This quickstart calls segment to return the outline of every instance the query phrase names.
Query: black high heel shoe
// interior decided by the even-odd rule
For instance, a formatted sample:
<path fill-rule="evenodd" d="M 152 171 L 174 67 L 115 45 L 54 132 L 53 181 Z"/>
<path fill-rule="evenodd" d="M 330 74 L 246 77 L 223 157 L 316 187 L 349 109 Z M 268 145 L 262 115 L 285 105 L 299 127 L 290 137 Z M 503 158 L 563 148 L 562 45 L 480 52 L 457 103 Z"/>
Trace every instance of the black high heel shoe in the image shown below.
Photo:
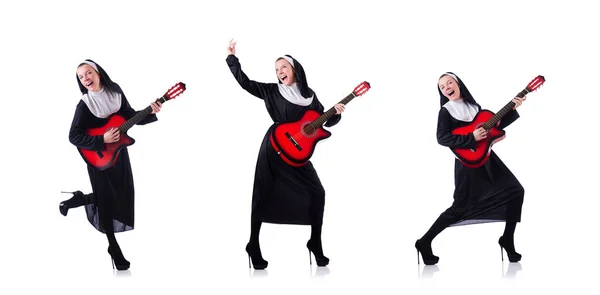
<path fill-rule="evenodd" d="M 307 245 L 306 245 L 308 249 L 309 253 L 309 262 L 311 266 L 312 264 L 312 260 L 311 251 L 315 258 L 317 265 L 323 267 L 323 266 L 327 266 L 329 263 L 329 258 L 326 257 L 323 253 L 322 247 L 321 243 L 312 242 L 312 240 L 308 240 Z"/>
<path fill-rule="evenodd" d="M 439 261 L 439 257 L 434 255 L 433 254 L 430 245 L 423 245 L 419 239 L 415 243 L 415 247 L 417 251 L 418 263 L 419 265 L 420 263 L 419 258 L 419 253 L 420 253 L 425 264 L 426 265 L 434 265 L 438 263 Z"/>
<path fill-rule="evenodd" d="M 504 236 L 501 236 L 498 241 L 499 246 L 500 244 L 501 252 L 501 258 L 503 262 L 503 248 L 506 252 L 510 262 L 519 262 L 523 256 L 514 250 L 514 245 L 509 245 L 504 238 Z"/>
<path fill-rule="evenodd" d="M 64 216 L 67 216 L 68 210 L 71 208 L 70 203 L 73 201 L 70 201 L 76 198 L 82 198 L 83 200 L 84 195 L 81 191 L 67 192 L 61 191 L 61 193 L 68 193 L 73 195 L 73 197 L 60 203 L 59 205 L 59 209 L 60 213 Z"/>
<path fill-rule="evenodd" d="M 125 259 L 120 249 L 121 248 L 116 249 L 113 253 L 111 246 L 108 247 L 108 252 L 111 257 L 112 264 L 114 270 L 116 266 L 116 269 L 120 271 L 124 270 L 128 270 L 130 266 L 130 262 Z"/>
<path fill-rule="evenodd" d="M 252 267 L 253 265 L 255 270 L 262 270 L 268 267 L 268 261 L 264 260 L 261 253 L 260 248 L 258 245 L 252 245 L 248 243 L 245 249 L 248 255 L 249 263 L 249 268 L 251 268 L 251 264 L 250 261 L 252 261 Z"/>

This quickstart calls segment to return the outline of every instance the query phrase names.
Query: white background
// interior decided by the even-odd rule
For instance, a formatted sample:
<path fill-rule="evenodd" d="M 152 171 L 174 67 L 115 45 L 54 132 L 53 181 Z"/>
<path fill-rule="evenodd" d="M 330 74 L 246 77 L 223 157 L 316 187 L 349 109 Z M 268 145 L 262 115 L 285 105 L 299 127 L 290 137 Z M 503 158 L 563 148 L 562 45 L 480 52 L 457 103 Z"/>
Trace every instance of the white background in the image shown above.
<path fill-rule="evenodd" d="M 357 291 L 376 294 L 409 291 L 428 293 L 524 293 L 536 289 L 580 292 L 592 285 L 597 264 L 598 158 L 595 152 L 598 74 L 597 11 L 586 1 L 570 1 L 562 5 L 541 1 L 409 1 L 392 5 L 392 1 L 204 1 L 165 1 L 33 1 L 3 2 L 0 12 L 0 86 L 3 94 L 2 125 L 3 178 L 0 211 L 0 284 L 3 294 L 24 294 L 30 291 L 56 291 L 62 294 L 121 294 L 146 291 L 177 294 L 306 294 Z M 310 227 L 264 224 L 261 234 L 262 253 L 270 263 L 266 272 L 249 271 L 244 248 L 249 236 L 250 201 L 257 154 L 263 135 L 271 123 L 262 101 L 245 92 L 236 82 L 225 63 L 227 42 L 233 38 L 238 42 L 237 55 L 250 79 L 275 83 L 274 60 L 289 53 L 304 65 L 309 83 L 327 109 L 343 98 L 360 82 L 369 80 L 373 89 L 349 103 L 340 124 L 330 129 L 334 136 L 320 143 L 312 160 L 327 192 L 323 232 L 324 249 L 331 262 L 327 268 L 309 267 L 306 246 Z M 524 256 L 520 264 L 501 263 L 497 241 L 503 230 L 503 222 L 446 229 L 433 243 L 434 252 L 442 258 L 436 268 L 417 267 L 414 243 L 452 202 L 454 161 L 451 151 L 437 144 L 435 134 L 439 104 L 436 79 L 445 71 L 455 71 L 483 107 L 496 112 L 538 75 L 544 75 L 548 82 L 518 109 L 522 117 L 508 128 L 506 139 L 494 147 L 496 152 L 526 188 L 522 219 L 516 230 L 516 248 Z M 58 193 L 62 190 L 91 190 L 85 164 L 68 140 L 68 131 L 80 95 L 75 76 L 76 65 L 88 57 L 98 62 L 123 89 L 134 109 L 143 109 L 177 82 L 187 83 L 188 91 L 164 105 L 155 124 L 133 127 L 128 134 L 138 141 L 129 149 L 134 173 L 136 200 L 135 230 L 116 236 L 132 268 L 117 275 L 112 270 L 105 237 L 90 226 L 82 208 L 73 209 L 66 218 L 59 214 L 58 203 L 70 196 Z"/>

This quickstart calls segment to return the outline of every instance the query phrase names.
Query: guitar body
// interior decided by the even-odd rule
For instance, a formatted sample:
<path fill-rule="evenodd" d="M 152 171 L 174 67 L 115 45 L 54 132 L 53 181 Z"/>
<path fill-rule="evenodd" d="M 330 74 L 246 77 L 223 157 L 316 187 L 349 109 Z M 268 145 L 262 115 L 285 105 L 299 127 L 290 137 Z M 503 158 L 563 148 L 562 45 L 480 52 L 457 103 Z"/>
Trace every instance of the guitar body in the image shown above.
<path fill-rule="evenodd" d="M 460 162 L 465 166 L 471 168 L 478 168 L 485 164 L 489 157 L 493 144 L 504 139 L 505 137 L 505 131 L 497 128 L 500 122 L 499 122 L 489 130 L 486 138 L 477 142 L 474 149 L 466 148 L 451 148 L 451 149 Z M 488 110 L 481 110 L 475 117 L 472 122 L 468 125 L 451 130 L 453 135 L 467 135 L 480 127 L 493 117 L 494 113 Z"/>
<path fill-rule="evenodd" d="M 105 143 L 105 149 L 101 151 L 96 151 L 77 147 L 78 150 L 86 163 L 102 171 L 112 167 L 116 161 L 121 150 L 126 147 L 134 144 L 135 140 L 127 135 L 127 130 L 141 121 L 148 115 L 152 113 L 152 107 L 148 106 L 143 110 L 137 112 L 133 117 L 128 120 L 121 116 L 116 114 L 111 115 L 108 119 L 107 123 L 101 127 L 87 129 L 86 133 L 91 136 L 101 136 L 109 130 L 117 127 L 120 131 L 119 141 L 112 143 Z M 155 101 L 162 104 L 177 97 L 186 90 L 186 84 L 179 82 L 173 86 L 161 97 Z"/>
<path fill-rule="evenodd" d="M 476 142 L 476 146 L 472 149 L 468 148 L 451 148 L 452 151 L 463 165 L 470 168 L 477 168 L 483 166 L 488 159 L 493 145 L 505 138 L 505 131 L 498 129 L 501 118 L 513 110 L 516 105 L 512 100 L 507 104 L 496 114 L 488 110 L 481 110 L 475 117 L 472 122 L 465 126 L 454 129 L 451 133 L 455 135 L 467 135 L 481 127 L 488 130 L 486 138 Z M 516 98 L 523 98 L 526 94 L 536 90 L 545 83 L 545 77 L 540 75 L 535 78 L 520 92 L 516 96 Z"/>
<path fill-rule="evenodd" d="M 302 166 L 308 162 L 312 156 L 315 148 L 318 142 L 331 136 L 331 133 L 320 126 L 316 128 L 309 134 L 305 133 L 304 127 L 319 118 L 320 114 L 313 110 L 307 110 L 303 115 L 301 119 L 295 122 L 285 123 L 279 124 L 275 127 L 270 136 L 270 141 L 274 149 L 281 157 L 284 161 L 293 166 L 298 167 Z"/>
<path fill-rule="evenodd" d="M 93 166 L 98 169 L 103 171 L 113 166 L 117 159 L 120 150 L 135 143 L 134 139 L 130 137 L 125 133 L 120 133 L 119 141 L 112 143 L 105 143 L 105 150 L 99 151 L 92 150 L 81 148 L 77 148 L 86 163 Z M 125 118 L 117 114 L 113 114 L 105 125 L 101 127 L 88 129 L 86 133 L 91 136 L 97 136 L 102 135 L 111 128 L 117 128 L 126 122 Z"/>

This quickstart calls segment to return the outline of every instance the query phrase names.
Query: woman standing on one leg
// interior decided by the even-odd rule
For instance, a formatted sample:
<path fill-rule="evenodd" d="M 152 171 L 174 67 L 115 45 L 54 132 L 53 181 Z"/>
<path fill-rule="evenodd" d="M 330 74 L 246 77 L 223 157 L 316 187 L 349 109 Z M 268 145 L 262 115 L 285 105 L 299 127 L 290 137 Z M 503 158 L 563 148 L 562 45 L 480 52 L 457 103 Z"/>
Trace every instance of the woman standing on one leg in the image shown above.
<path fill-rule="evenodd" d="M 516 252 L 514 244 L 514 232 L 517 224 L 521 218 L 521 211 L 524 195 L 524 189 L 516 178 L 492 150 L 489 158 L 485 164 L 478 168 L 467 168 L 456 158 L 455 163 L 455 182 L 454 201 L 451 207 L 441 214 L 431 227 L 414 245 L 427 265 L 437 264 L 439 257 L 433 255 L 431 244 L 434 238 L 447 227 L 477 223 L 506 221 L 505 230 L 498 242 L 502 248 L 506 251 L 511 262 L 518 262 L 522 256 Z M 467 148 L 474 147 L 477 141 L 485 139 L 487 135 L 484 129 L 480 128 L 468 135 L 454 135 L 450 132 L 455 128 L 467 125 L 482 108 L 474 99 L 463 82 L 453 73 L 449 72 L 442 75 L 439 79 L 438 87 L 441 108 L 438 117 L 437 138 L 439 144 L 452 148 Z M 527 98 L 514 98 L 515 108 L 502 119 L 498 128 L 503 129 L 520 117 L 515 109 Z"/>
<path fill-rule="evenodd" d="M 284 162 L 269 143 L 269 135 L 277 123 L 293 122 L 300 119 L 305 110 L 312 109 L 323 114 L 324 108 L 313 91 L 308 85 L 304 71 L 299 62 L 288 55 L 278 58 L 275 63 L 275 70 L 279 83 L 262 83 L 250 80 L 242 70 L 239 60 L 235 55 L 235 42 L 231 42 L 228 47 L 227 64 L 240 86 L 251 94 L 263 100 L 267 110 L 274 123 L 267 131 L 261 145 L 256 167 L 252 200 L 251 223 L 251 234 L 246 250 L 255 269 L 265 269 L 269 263 L 262 257 L 259 242 L 259 233 L 262 222 L 285 224 L 311 225 L 311 236 L 307 243 L 307 247 L 314 255 L 318 265 L 323 266 L 328 264 L 329 260 L 323 253 L 321 238 L 321 233 L 325 200 L 325 191 L 311 162 L 301 167 L 294 167 Z M 344 108 L 343 104 L 335 104 L 336 114 L 324 125 L 330 128 L 339 122 Z"/>
<path fill-rule="evenodd" d="M 85 195 L 80 191 L 73 192 L 73 197 L 60 203 L 59 208 L 62 215 L 66 216 L 69 209 L 85 205 L 88 221 L 99 231 L 106 234 L 109 244 L 108 251 L 114 264 L 118 270 L 125 270 L 129 268 L 130 262 L 126 260 L 116 239 L 115 233 L 134 229 L 134 189 L 132 172 L 127 149 L 123 148 L 120 152 L 116 161 L 112 167 L 102 171 L 88 164 L 88 174 L 90 178 L 93 193 Z M 113 129 L 100 136 L 91 136 L 86 133 L 88 129 L 104 126 L 112 114 L 119 114 L 128 120 L 137 113 L 129 104 L 120 86 L 112 80 L 100 65 L 88 59 L 81 63 L 77 68 L 77 81 L 83 96 L 77 106 L 70 130 L 69 137 L 70 142 L 77 147 L 99 151 L 104 150 L 105 143 L 118 142 L 120 134 L 118 129 Z M 143 125 L 157 120 L 156 113 L 160 111 L 161 105 L 159 101 L 151 103 L 152 113 L 137 124 Z"/>

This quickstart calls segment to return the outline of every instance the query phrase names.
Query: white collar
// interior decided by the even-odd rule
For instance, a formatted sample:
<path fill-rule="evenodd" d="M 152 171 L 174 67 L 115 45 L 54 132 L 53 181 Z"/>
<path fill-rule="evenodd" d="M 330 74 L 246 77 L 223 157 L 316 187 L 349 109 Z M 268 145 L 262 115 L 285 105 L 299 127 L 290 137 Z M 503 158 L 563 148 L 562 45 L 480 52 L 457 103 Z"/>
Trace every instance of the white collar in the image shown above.
<path fill-rule="evenodd" d="M 122 98 L 121 93 L 113 93 L 102 88 L 100 91 L 96 92 L 90 91 L 82 96 L 82 99 L 86 104 L 91 113 L 95 116 L 99 118 L 106 118 L 116 112 L 121 108 Z"/>
<path fill-rule="evenodd" d="M 314 95 L 308 98 L 304 98 L 301 93 L 297 83 L 292 84 L 291 86 L 287 86 L 281 83 L 278 83 L 279 92 L 286 100 L 294 104 L 302 106 L 307 106 L 311 104 L 313 100 Z"/>
<path fill-rule="evenodd" d="M 466 122 L 471 122 L 479 111 L 477 106 L 466 102 L 462 99 L 454 101 L 450 100 L 442 106 L 446 108 L 452 117 L 458 120 Z"/>

